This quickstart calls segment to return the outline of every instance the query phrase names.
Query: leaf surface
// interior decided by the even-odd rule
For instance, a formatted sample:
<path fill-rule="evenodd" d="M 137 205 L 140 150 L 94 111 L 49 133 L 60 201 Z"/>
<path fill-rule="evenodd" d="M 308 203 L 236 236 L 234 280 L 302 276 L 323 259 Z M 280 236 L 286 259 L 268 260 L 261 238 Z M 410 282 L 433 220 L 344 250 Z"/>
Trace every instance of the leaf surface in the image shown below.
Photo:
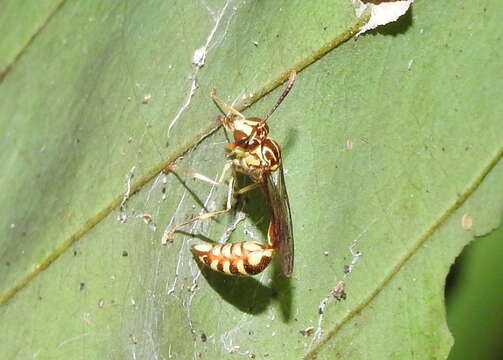
<path fill-rule="evenodd" d="M 0 313 L 4 326 L 19 329 L 1 337 L 9 358 L 43 357 L 60 358 L 198 358 L 227 358 L 238 354 L 260 358 L 335 358 L 361 359 L 446 358 L 452 342 L 444 320 L 443 284 L 448 269 L 465 244 L 497 226 L 501 213 L 503 176 L 500 161 L 503 151 L 502 105 L 495 93 L 502 88 L 501 70 L 494 58 L 501 57 L 499 16 L 503 6 L 495 1 L 475 1 L 460 8 L 452 1 L 437 3 L 417 0 L 412 11 L 394 25 L 347 42 L 313 62 L 352 33 L 358 22 L 349 1 L 259 2 L 115 3 L 65 3 L 2 80 L 0 88 L 2 142 L 9 150 L 1 154 L 2 173 L 0 203 L 8 211 L 2 219 Z M 262 117 L 275 102 L 281 89 L 263 95 L 279 84 L 292 68 L 303 69 L 291 94 L 270 121 L 271 134 L 282 146 L 296 239 L 295 271 L 291 281 L 280 276 L 277 263 L 263 275 L 253 279 L 229 278 L 201 271 L 190 255 L 190 245 L 205 238 L 218 240 L 237 215 L 233 213 L 189 227 L 172 243 L 161 245 L 163 231 L 205 209 L 223 208 L 227 189 L 190 180 L 185 174 L 158 174 L 164 166 L 184 154 L 181 165 L 216 179 L 225 162 L 225 133 L 215 130 L 218 111 L 209 98 L 210 88 L 217 87 L 220 96 L 240 107 L 261 98 L 245 114 Z M 239 205 L 249 215 L 232 234 L 232 240 L 263 239 L 268 220 L 260 193 L 251 192 Z M 347 300 L 336 302 L 329 291 L 342 278 L 346 283 Z M 205 66 L 192 65 L 194 52 L 206 46 Z M 474 225 L 463 228 L 460 220 L 469 213 Z M 130 195 L 123 210 L 119 209 L 125 193 Z M 153 218 L 153 224 L 144 224 L 145 213 Z M 363 255 L 356 257 L 349 250 L 351 245 Z M 345 274 L 343 266 L 353 264 L 351 273 Z"/>

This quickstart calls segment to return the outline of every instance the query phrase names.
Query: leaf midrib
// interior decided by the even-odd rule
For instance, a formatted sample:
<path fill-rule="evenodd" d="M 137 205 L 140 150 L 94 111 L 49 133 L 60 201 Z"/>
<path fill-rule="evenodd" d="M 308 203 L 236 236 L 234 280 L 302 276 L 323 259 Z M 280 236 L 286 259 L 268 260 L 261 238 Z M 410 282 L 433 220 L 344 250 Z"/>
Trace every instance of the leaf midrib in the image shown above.
<path fill-rule="evenodd" d="M 35 29 L 35 30 L 31 35 L 22 48 L 20 48 L 19 52 L 13 57 L 11 62 L 6 65 L 2 72 L 0 69 L 0 85 L 4 79 L 19 60 L 26 52 L 30 46 L 33 42 L 38 36 L 47 26 L 50 22 L 55 16 L 55 15 L 59 13 L 65 4 L 67 0 L 61 0 L 61 2 L 54 8 L 52 12 L 50 12 L 39 27 Z"/>

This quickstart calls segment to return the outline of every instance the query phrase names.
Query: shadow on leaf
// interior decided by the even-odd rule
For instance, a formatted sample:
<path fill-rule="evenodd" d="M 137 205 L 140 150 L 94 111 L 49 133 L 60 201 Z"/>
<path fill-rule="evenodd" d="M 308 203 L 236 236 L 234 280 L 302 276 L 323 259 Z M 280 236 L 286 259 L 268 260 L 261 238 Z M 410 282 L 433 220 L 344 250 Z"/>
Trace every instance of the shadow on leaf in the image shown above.
<path fill-rule="evenodd" d="M 246 277 L 230 276 L 213 271 L 201 265 L 199 265 L 203 275 L 211 287 L 220 295 L 222 299 L 231 304 L 240 310 L 249 314 L 259 314 L 265 311 L 270 303 L 275 294 L 274 290 L 262 284 L 252 277 Z"/>

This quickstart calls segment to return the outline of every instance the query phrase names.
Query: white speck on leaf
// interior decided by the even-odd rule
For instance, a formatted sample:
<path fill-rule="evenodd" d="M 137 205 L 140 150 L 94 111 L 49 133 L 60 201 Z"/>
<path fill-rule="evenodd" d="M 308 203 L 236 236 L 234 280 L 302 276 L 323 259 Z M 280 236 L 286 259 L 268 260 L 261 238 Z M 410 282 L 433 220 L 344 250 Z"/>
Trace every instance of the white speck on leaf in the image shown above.
<path fill-rule="evenodd" d="M 470 230 L 473 226 L 473 218 L 472 216 L 468 214 L 464 214 L 462 217 L 461 222 L 462 228 L 465 230 Z"/>
<path fill-rule="evenodd" d="M 194 65 L 199 68 L 203 67 L 205 63 L 206 53 L 206 46 L 203 46 L 194 51 L 194 52 L 192 60 L 193 65 Z"/>
<path fill-rule="evenodd" d="M 141 104 L 148 104 L 152 96 L 151 94 L 146 94 L 142 97 Z"/>

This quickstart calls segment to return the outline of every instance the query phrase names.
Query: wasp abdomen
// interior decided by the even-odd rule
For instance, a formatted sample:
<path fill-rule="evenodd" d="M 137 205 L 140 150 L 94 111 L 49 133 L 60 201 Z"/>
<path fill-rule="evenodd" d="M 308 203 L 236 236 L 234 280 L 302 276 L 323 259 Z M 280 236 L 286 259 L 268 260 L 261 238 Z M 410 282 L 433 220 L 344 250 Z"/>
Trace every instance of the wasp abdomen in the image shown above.
<path fill-rule="evenodd" d="M 203 243 L 195 245 L 191 249 L 194 255 L 205 265 L 216 271 L 231 275 L 237 275 L 246 276 L 258 274 L 266 268 L 270 262 L 274 253 L 274 249 L 271 246 L 252 241 L 234 242 L 236 243 L 219 244 Z"/>

